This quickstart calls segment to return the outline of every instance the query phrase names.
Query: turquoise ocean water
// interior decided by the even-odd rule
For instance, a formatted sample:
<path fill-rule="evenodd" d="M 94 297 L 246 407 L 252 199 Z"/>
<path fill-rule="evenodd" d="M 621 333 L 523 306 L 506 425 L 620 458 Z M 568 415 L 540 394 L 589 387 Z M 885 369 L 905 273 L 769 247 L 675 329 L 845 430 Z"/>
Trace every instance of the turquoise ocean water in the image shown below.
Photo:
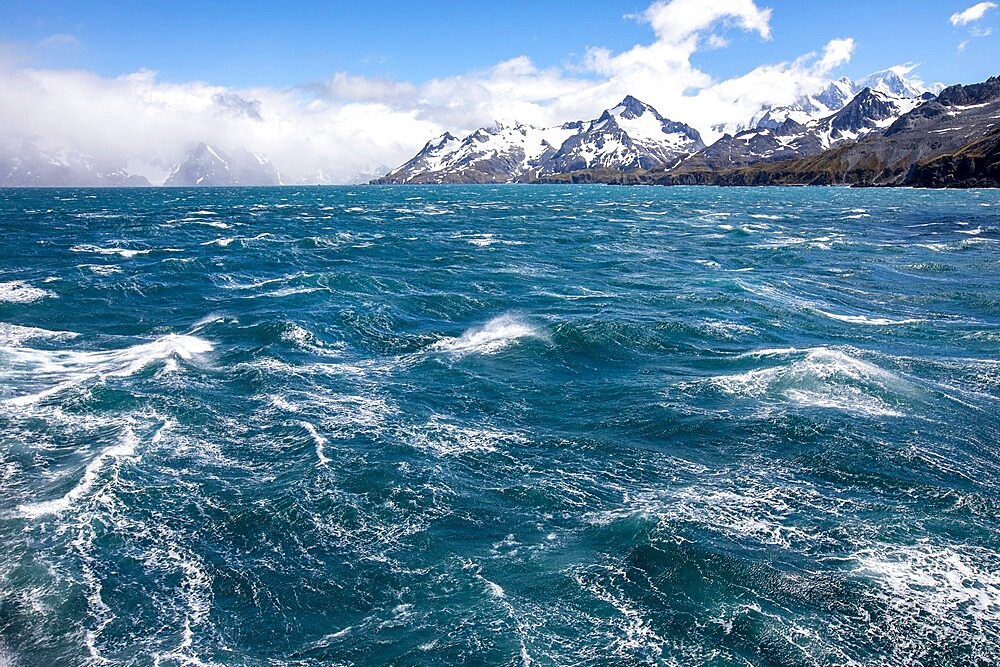
<path fill-rule="evenodd" d="M 0 665 L 990 665 L 1000 662 L 1000 192 L 966 191 L 481 186 L 477 187 L 0 191 Z"/>

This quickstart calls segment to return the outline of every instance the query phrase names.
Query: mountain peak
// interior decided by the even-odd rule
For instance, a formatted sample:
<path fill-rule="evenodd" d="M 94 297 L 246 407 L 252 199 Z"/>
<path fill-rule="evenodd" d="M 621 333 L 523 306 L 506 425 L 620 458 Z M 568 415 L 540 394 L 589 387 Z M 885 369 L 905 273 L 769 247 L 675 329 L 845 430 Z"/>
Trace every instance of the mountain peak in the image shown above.
<path fill-rule="evenodd" d="M 692 127 L 665 119 L 652 107 L 629 94 L 619 105 L 607 110 L 596 120 L 568 122 L 558 126 L 543 128 L 517 123 L 499 122 L 477 130 L 461 141 L 449 142 L 446 134 L 428 144 L 417 156 L 376 182 L 391 183 L 494 182 L 513 182 L 583 169 L 598 169 L 619 171 L 673 164 L 705 146 L 700 136 Z"/>
<path fill-rule="evenodd" d="M 633 118 L 641 116 L 647 111 L 655 111 L 652 107 L 631 95 L 627 95 L 620 104 L 610 111 L 612 115 L 620 115 L 629 118 Z"/>

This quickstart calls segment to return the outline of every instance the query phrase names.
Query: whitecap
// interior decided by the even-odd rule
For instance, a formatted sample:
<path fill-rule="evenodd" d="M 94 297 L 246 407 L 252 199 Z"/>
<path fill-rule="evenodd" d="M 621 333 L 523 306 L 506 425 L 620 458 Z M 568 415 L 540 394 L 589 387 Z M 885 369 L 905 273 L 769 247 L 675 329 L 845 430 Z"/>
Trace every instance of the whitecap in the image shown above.
<path fill-rule="evenodd" d="M 318 460 L 317 466 L 327 466 L 332 461 L 325 453 L 325 447 L 329 441 L 319 433 L 314 425 L 305 421 L 299 423 L 308 431 L 314 442 L 316 455 Z"/>
<path fill-rule="evenodd" d="M 4 322 L 0 322 L 0 346 L 18 346 L 26 341 L 34 339 L 60 339 L 73 338 L 80 335 L 74 332 L 64 331 L 53 331 L 40 328 L 22 326 Z"/>
<path fill-rule="evenodd" d="M 870 416 L 902 417 L 901 404 L 904 398 L 916 395 L 916 387 L 905 379 L 866 361 L 851 356 L 841 350 L 826 348 L 814 348 L 807 350 L 779 350 L 763 351 L 771 355 L 796 355 L 804 353 L 803 358 L 777 366 L 710 378 L 708 382 L 727 394 L 793 403 L 801 406 L 833 409 Z"/>
<path fill-rule="evenodd" d="M 35 287 L 23 281 L 0 282 L 0 302 L 15 303 L 21 304 L 34 302 L 46 298 L 56 296 L 53 292 Z"/>
<path fill-rule="evenodd" d="M 243 298 L 280 298 L 302 294 L 306 294 L 321 291 L 328 291 L 327 288 L 315 286 L 299 286 L 295 287 L 287 287 L 256 295 L 251 295 Z"/>
<path fill-rule="evenodd" d="M 81 244 L 70 247 L 71 252 L 87 252 L 96 254 L 109 255 L 117 254 L 124 258 L 133 258 L 136 256 L 149 254 L 152 250 L 137 250 L 118 247 L 110 247 L 106 248 L 88 244 Z"/>
<path fill-rule="evenodd" d="M 166 363 L 176 358 L 190 360 L 213 349 L 212 344 L 195 336 L 170 334 L 149 342 L 118 350 L 103 351 L 41 350 L 19 347 L 9 347 L 0 349 L 6 360 L 5 376 L 25 384 L 44 384 L 45 388 L 33 393 L 6 399 L 4 403 L 16 406 L 30 405 L 59 392 L 95 378 L 106 377 L 124 377 L 132 375 L 152 364 L 159 362 Z"/>
<path fill-rule="evenodd" d="M 862 324 L 877 326 L 903 325 L 919 323 L 924 320 L 914 318 L 910 318 L 899 320 L 894 320 L 886 318 L 874 317 L 870 317 L 863 315 L 846 315 L 834 313 L 815 308 L 813 310 L 822 315 L 835 320 L 851 323 Z"/>
<path fill-rule="evenodd" d="M 30 518 L 38 518 L 45 515 L 60 513 L 69 509 L 79 500 L 89 494 L 97 482 L 105 466 L 121 459 L 134 459 L 137 442 L 137 438 L 130 427 L 126 427 L 120 442 L 101 451 L 86 467 L 83 475 L 79 482 L 61 498 L 42 502 L 19 505 L 18 510 L 24 516 Z"/>
<path fill-rule="evenodd" d="M 481 327 L 471 328 L 458 337 L 443 338 L 430 346 L 430 350 L 450 353 L 456 356 L 463 356 L 469 354 L 493 354 L 502 350 L 525 338 L 545 338 L 541 331 L 521 318 L 511 315 L 503 315 L 491 320 Z"/>
<path fill-rule="evenodd" d="M 964 644 L 979 642 L 996 645 L 1000 635 L 1000 567 L 995 553 L 970 547 L 918 543 L 914 545 L 880 545 L 855 554 L 856 573 L 877 582 L 879 589 L 869 594 L 888 607 L 898 631 L 902 651 L 913 653 L 925 649 L 927 640 L 942 641 L 942 635 L 951 635 Z"/>
<path fill-rule="evenodd" d="M 77 268 L 86 268 L 96 275 L 101 276 L 107 276 L 124 272 L 120 267 L 112 265 L 100 265 L 84 264 L 86 265 L 81 265 Z"/>

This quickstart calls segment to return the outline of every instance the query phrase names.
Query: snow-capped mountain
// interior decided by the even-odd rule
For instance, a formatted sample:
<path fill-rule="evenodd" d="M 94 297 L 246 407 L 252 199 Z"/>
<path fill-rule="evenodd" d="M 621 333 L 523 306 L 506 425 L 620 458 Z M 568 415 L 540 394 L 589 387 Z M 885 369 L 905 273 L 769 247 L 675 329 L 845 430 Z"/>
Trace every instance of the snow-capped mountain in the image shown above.
<path fill-rule="evenodd" d="M 815 155 L 780 161 L 764 160 L 739 168 L 689 169 L 686 165 L 669 172 L 644 172 L 633 177 L 630 182 L 669 185 L 838 185 L 866 185 L 940 187 L 999 187 L 1000 178 L 1000 77 L 993 77 L 982 83 L 950 86 L 893 121 L 887 117 L 873 122 L 881 127 L 858 141 L 847 140 Z M 850 134 L 859 126 L 849 109 L 838 115 L 836 129 L 833 120 L 826 127 Z M 879 101 L 861 99 L 856 107 L 877 113 Z M 884 95 L 871 91 L 874 99 Z"/>
<path fill-rule="evenodd" d="M 475 183 L 508 182 L 538 169 L 543 162 L 552 157 L 566 139 L 581 131 L 580 124 L 569 123 L 556 128 L 537 128 L 529 125 L 496 123 L 492 126 L 477 130 L 463 139 L 459 139 L 447 132 L 428 142 L 416 156 L 378 181 L 388 183 Z"/>
<path fill-rule="evenodd" d="M 520 124 L 501 124 L 479 129 L 461 140 L 448 132 L 428 142 L 414 158 L 375 182 L 382 183 L 483 183 L 531 180 L 537 177 L 586 169 L 605 169 L 621 171 L 672 164 L 705 146 L 698 132 L 689 126 L 663 118 L 656 110 L 629 95 L 617 106 L 606 111 L 596 120 L 570 122 L 557 127 L 541 128 Z"/>
<path fill-rule="evenodd" d="M 280 176 L 268 158 L 242 149 L 227 152 L 216 146 L 200 142 L 188 152 L 180 163 L 175 166 L 165 181 L 164 186 L 253 186 L 282 185 Z"/>
<path fill-rule="evenodd" d="M 555 154 L 541 165 L 539 176 L 588 169 L 605 169 L 623 171 L 671 164 L 705 147 L 699 133 L 688 125 L 663 118 L 655 109 L 631 96 L 627 96 L 618 106 L 605 112 L 597 119 L 566 140 Z"/>
<path fill-rule="evenodd" d="M 757 128 L 777 128 L 789 119 L 801 124 L 824 118 L 841 109 L 866 88 L 896 98 L 919 98 L 924 95 L 935 95 L 945 88 L 940 84 L 926 86 L 919 81 L 908 79 L 894 67 L 868 75 L 857 82 L 845 77 L 828 83 L 822 89 L 801 97 L 790 105 L 761 108 L 747 123 L 725 124 L 716 129 L 731 134 Z"/>
<path fill-rule="evenodd" d="M 149 182 L 141 176 L 130 175 L 122 165 L 103 164 L 92 156 L 72 150 L 42 151 L 33 142 L 20 138 L 8 138 L 0 141 L 0 186 L 7 187 L 104 187 L 149 186 Z"/>
<path fill-rule="evenodd" d="M 751 164 L 812 156 L 837 145 L 857 141 L 868 135 L 888 128 L 895 120 L 914 109 L 933 95 L 928 94 L 924 97 L 899 97 L 865 87 L 840 110 L 823 118 L 803 123 L 789 117 L 779 124 L 758 126 L 738 133 L 734 136 L 726 135 L 711 146 L 690 157 L 682 163 L 681 168 L 689 170 L 722 169 L 744 166 Z"/>
<path fill-rule="evenodd" d="M 908 79 L 895 68 L 889 68 L 872 74 L 854 83 L 855 88 L 870 88 L 874 91 L 897 97 L 920 97 L 928 93 L 933 96 L 938 94 L 946 87 L 942 84 L 936 83 L 928 86 L 919 81 Z"/>

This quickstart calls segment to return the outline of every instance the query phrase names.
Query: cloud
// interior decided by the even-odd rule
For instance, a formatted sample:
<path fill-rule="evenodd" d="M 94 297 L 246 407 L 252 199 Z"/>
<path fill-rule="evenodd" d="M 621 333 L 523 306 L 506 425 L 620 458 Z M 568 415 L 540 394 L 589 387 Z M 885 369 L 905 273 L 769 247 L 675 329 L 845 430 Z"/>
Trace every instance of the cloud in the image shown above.
<path fill-rule="evenodd" d="M 650 23 L 659 41 L 677 44 L 687 43 L 691 38 L 699 35 L 720 21 L 727 21 L 748 32 L 757 32 L 763 40 L 771 39 L 770 25 L 771 9 L 759 9 L 752 0 L 661 0 L 656 2 L 639 15 L 633 17 Z"/>
<path fill-rule="evenodd" d="M 950 21 L 953 26 L 962 26 L 979 21 L 988 11 L 999 7 L 995 2 L 980 2 L 968 8 L 961 12 L 957 12 L 950 17 Z"/>
<path fill-rule="evenodd" d="M 48 36 L 38 42 L 37 46 L 41 48 L 64 46 L 79 46 L 80 43 L 78 38 L 71 34 L 57 33 Z"/>
<path fill-rule="evenodd" d="M 233 114 L 235 116 L 243 116 L 258 121 L 262 120 L 260 113 L 261 102 L 258 100 L 248 100 L 236 93 L 228 91 L 214 94 L 212 99 L 221 112 Z"/>
<path fill-rule="evenodd" d="M 161 180 L 192 142 L 202 141 L 267 154 L 288 182 L 343 182 L 382 166 L 395 166 L 409 158 L 429 139 L 447 130 L 460 135 L 500 119 L 546 126 L 595 117 L 629 93 L 649 103 L 667 117 L 694 125 L 710 141 L 719 135 L 712 129 L 715 124 L 748 118 L 764 104 L 788 104 L 824 85 L 830 73 L 850 60 L 855 46 L 851 38 L 832 39 L 823 48 L 790 61 L 758 66 L 737 77 L 720 81 L 692 64 L 692 56 L 704 49 L 725 48 L 727 31 L 737 31 L 762 40 L 771 39 L 771 11 L 750 0 L 675 0 L 655 2 L 635 18 L 651 27 L 651 41 L 619 52 L 594 46 L 572 66 L 540 68 L 527 56 L 512 57 L 490 67 L 416 83 L 335 73 L 325 81 L 289 88 L 230 88 L 202 82 L 168 83 L 147 69 L 111 79 L 83 71 L 27 68 L 0 52 L 0 128 L 35 140 L 42 148 L 68 148 L 99 156 L 103 161 L 127 164 L 155 183 Z"/>
<path fill-rule="evenodd" d="M 852 38 L 833 39 L 827 44 L 820 60 L 815 66 L 815 70 L 818 75 L 824 75 L 836 68 L 849 62 L 853 54 L 855 43 Z"/>

